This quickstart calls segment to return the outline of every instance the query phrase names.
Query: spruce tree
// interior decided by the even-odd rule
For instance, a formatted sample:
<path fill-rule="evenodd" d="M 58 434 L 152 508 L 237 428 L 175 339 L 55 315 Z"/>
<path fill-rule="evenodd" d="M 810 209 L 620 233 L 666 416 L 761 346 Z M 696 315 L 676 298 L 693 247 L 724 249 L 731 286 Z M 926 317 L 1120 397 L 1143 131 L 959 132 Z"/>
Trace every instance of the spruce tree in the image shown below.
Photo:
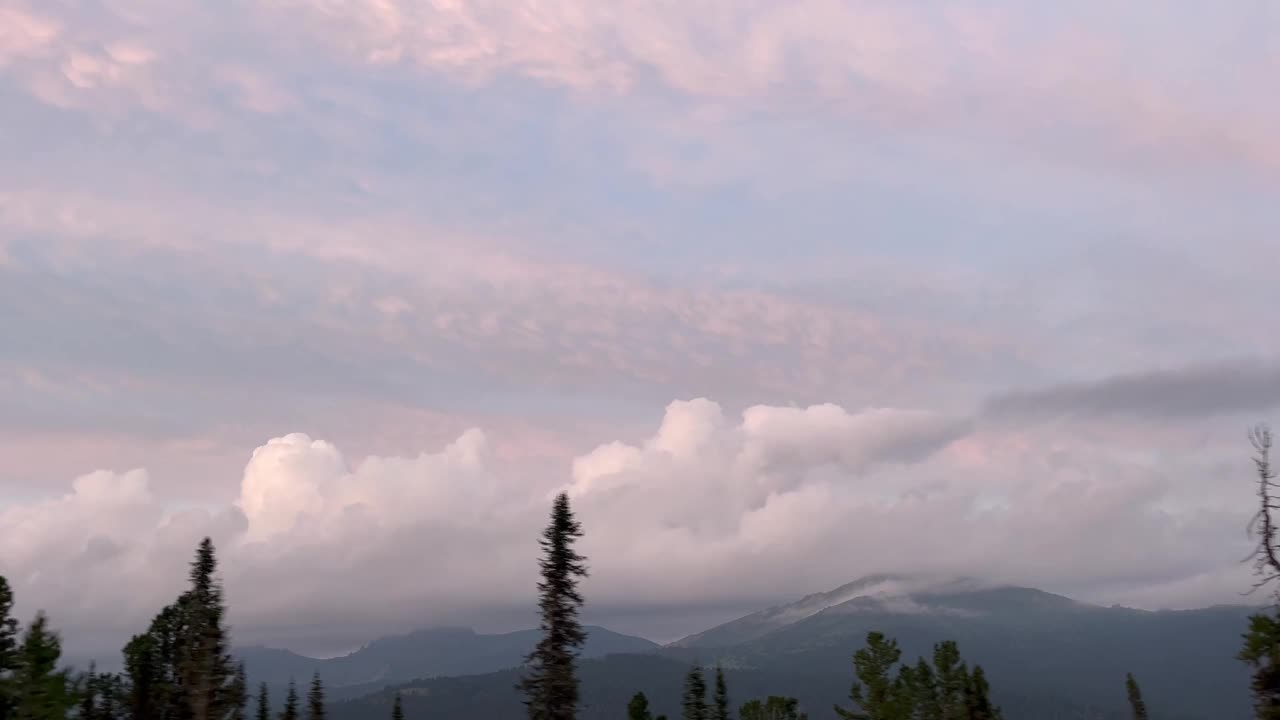
<path fill-rule="evenodd" d="M 896 641 L 885 637 L 881 632 L 868 633 L 866 646 L 855 653 L 853 661 L 856 679 L 849 694 L 853 705 L 848 710 L 837 705 L 834 709 L 837 715 L 846 720 L 910 720 L 912 703 L 909 674 L 891 675 L 901 656 L 901 652 Z"/>
<path fill-rule="evenodd" d="M 191 566 L 189 591 L 179 600 L 186 625 L 179 665 L 179 676 L 192 720 L 230 720 L 242 712 L 246 693 L 229 650 L 229 636 L 224 624 L 225 608 L 220 584 L 216 576 L 217 564 L 212 540 L 206 538 L 200 543 Z"/>
<path fill-rule="evenodd" d="M 580 692 L 576 669 L 578 652 L 587 638 L 578 618 L 583 599 L 578 589 L 578 580 L 588 575 L 584 557 L 574 551 L 574 544 L 582 535 L 581 525 L 574 519 L 567 494 L 561 493 L 555 498 L 549 523 L 540 540 L 543 556 L 540 562 L 541 580 L 538 585 L 542 638 L 526 660 L 526 673 L 519 686 L 523 693 L 530 720 L 576 720 Z"/>
<path fill-rule="evenodd" d="M 682 698 L 682 720 L 710 720 L 711 714 L 710 709 L 706 703 L 706 685 L 704 676 L 701 667 L 693 666 L 686 676 L 684 686 Z"/>
<path fill-rule="evenodd" d="M 647 698 L 643 692 L 637 692 L 631 699 L 628 705 L 627 716 L 628 720 L 653 720 L 652 716 L 649 710 L 649 704 Z"/>
<path fill-rule="evenodd" d="M 27 628 L 17 655 L 17 670 L 14 676 L 14 702 L 11 715 L 16 720 L 65 720 L 66 715 L 76 704 L 68 671 L 57 668 L 61 655 L 61 644 L 59 636 L 48 627 L 47 617 L 41 611 Z"/>
<path fill-rule="evenodd" d="M 394 698 L 392 712 L 392 720 L 404 720 L 405 717 L 402 706 L 401 694 L 397 692 Z"/>
<path fill-rule="evenodd" d="M 280 720 L 299 720 L 299 698 L 294 681 L 291 679 L 288 689 L 285 706 L 280 716 Z"/>
<path fill-rule="evenodd" d="M 716 666 L 713 714 L 714 720 L 730 720 L 730 705 L 725 678 L 722 667 Z"/>
<path fill-rule="evenodd" d="M 989 684 L 985 676 L 985 672 L 980 665 L 976 665 L 970 677 L 970 683 L 973 699 L 968 720 L 1001 720 L 1002 715 L 1000 709 L 991 702 L 989 695 L 990 691 Z"/>
<path fill-rule="evenodd" d="M 308 699 L 307 720 L 325 720 L 326 717 L 323 685 L 318 670 L 313 676 L 312 682 L 308 694 Z"/>
<path fill-rule="evenodd" d="M 256 700 L 256 705 L 255 720 L 271 720 L 269 693 L 267 683 L 262 682 L 259 687 Z"/>
<path fill-rule="evenodd" d="M 91 662 L 88 671 L 79 679 L 79 694 L 80 698 L 78 716 L 80 720 L 98 720 L 99 716 L 98 702 L 99 698 L 99 682 L 95 664 Z"/>
<path fill-rule="evenodd" d="M 1146 708 L 1141 692 L 1140 688 L 1132 673 L 1126 675 L 1126 689 L 1133 720 L 1148 720 L 1148 716 Z"/>
<path fill-rule="evenodd" d="M 0 576 L 0 718 L 9 718 L 14 701 L 13 677 L 17 669 L 18 638 L 18 622 L 12 615 L 14 597 L 7 580 L 4 576 Z"/>

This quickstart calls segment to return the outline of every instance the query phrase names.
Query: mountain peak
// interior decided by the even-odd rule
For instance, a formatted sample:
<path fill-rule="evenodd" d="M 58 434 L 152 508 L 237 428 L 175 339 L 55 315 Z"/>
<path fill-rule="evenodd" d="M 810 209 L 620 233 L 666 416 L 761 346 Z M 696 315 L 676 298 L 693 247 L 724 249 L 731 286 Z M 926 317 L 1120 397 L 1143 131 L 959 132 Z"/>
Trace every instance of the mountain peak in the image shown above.
<path fill-rule="evenodd" d="M 980 616 L 1014 611 L 1059 610 L 1088 607 L 1068 598 L 1037 590 L 961 576 L 886 574 L 868 575 L 828 591 L 808 595 L 796 601 L 757 612 L 673 643 L 677 647 L 724 647 L 750 641 L 815 616 L 866 613 L 897 615 Z"/>

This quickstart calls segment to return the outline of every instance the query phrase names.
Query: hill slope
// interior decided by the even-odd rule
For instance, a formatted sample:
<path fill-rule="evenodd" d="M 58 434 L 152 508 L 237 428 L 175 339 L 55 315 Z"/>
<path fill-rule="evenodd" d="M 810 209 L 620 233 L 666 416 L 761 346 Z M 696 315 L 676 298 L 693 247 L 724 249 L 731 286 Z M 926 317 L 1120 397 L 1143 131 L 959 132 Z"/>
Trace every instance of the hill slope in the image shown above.
<path fill-rule="evenodd" d="M 348 655 L 330 659 L 308 658 L 286 650 L 258 647 L 236 649 L 235 653 L 246 665 L 251 683 L 266 682 L 278 700 L 291 678 L 301 684 L 309 681 L 313 673 L 319 672 L 332 698 L 352 697 L 388 685 L 423 678 L 480 674 L 519 666 L 540 636 L 536 630 L 487 635 L 465 628 L 436 628 L 377 640 Z M 624 635 L 599 627 L 588 627 L 588 637 L 583 657 L 592 658 L 617 653 L 641 653 L 657 650 L 659 646 L 645 639 Z"/>

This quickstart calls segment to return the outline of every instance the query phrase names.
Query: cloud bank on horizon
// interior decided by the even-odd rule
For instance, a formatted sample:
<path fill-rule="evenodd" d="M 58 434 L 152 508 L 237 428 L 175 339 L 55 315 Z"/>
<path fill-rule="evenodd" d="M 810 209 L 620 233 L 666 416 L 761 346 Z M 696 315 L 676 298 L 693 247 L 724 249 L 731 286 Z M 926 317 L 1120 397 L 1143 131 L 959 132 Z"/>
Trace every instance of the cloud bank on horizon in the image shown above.
<path fill-rule="evenodd" d="M 738 610 L 825 589 L 872 571 L 968 573 L 1150 607 L 1232 601 L 1248 585 L 1243 528 L 1251 501 L 1244 429 L 1280 406 L 1280 335 L 1266 332 L 1276 290 L 1280 98 L 1267 91 L 1280 68 L 1280 15 L 1270 3 L 935 4 L 847 0 L 654 2 L 430 0 L 147 2 L 0 2 L 0 438 L 0 571 L 14 579 L 24 609 L 45 606 L 64 629 L 132 629 L 173 592 L 198 535 L 220 540 L 237 624 L 247 638 L 297 638 L 342 621 L 356 640 L 409 623 L 490 621 L 526 604 L 547 494 L 566 487 L 579 502 L 595 571 L 588 591 L 601 617 L 641 631 L 664 619 Z"/>

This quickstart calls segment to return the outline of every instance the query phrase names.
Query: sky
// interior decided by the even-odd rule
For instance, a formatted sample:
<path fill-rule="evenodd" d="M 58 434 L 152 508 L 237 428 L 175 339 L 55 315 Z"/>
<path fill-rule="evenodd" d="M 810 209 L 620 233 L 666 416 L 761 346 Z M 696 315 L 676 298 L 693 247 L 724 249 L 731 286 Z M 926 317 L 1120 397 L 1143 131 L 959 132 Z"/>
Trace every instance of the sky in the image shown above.
<path fill-rule="evenodd" d="M 1267 0 L 1038 3 L 826 0 L 0 0 L 0 570 L 14 585 L 23 617 L 46 608 L 74 651 L 113 649 L 180 591 L 198 538 L 216 540 L 237 640 L 331 653 L 385 634 L 445 623 L 499 630 L 534 626 L 537 536 L 555 492 L 568 491 L 585 529 L 587 620 L 664 641 L 874 572 L 955 574 L 1039 587 L 1089 601 L 1158 609 L 1244 601 L 1252 494 L 1247 429 L 1280 408 L 1280 237 L 1280 94 L 1280 8 Z"/>

